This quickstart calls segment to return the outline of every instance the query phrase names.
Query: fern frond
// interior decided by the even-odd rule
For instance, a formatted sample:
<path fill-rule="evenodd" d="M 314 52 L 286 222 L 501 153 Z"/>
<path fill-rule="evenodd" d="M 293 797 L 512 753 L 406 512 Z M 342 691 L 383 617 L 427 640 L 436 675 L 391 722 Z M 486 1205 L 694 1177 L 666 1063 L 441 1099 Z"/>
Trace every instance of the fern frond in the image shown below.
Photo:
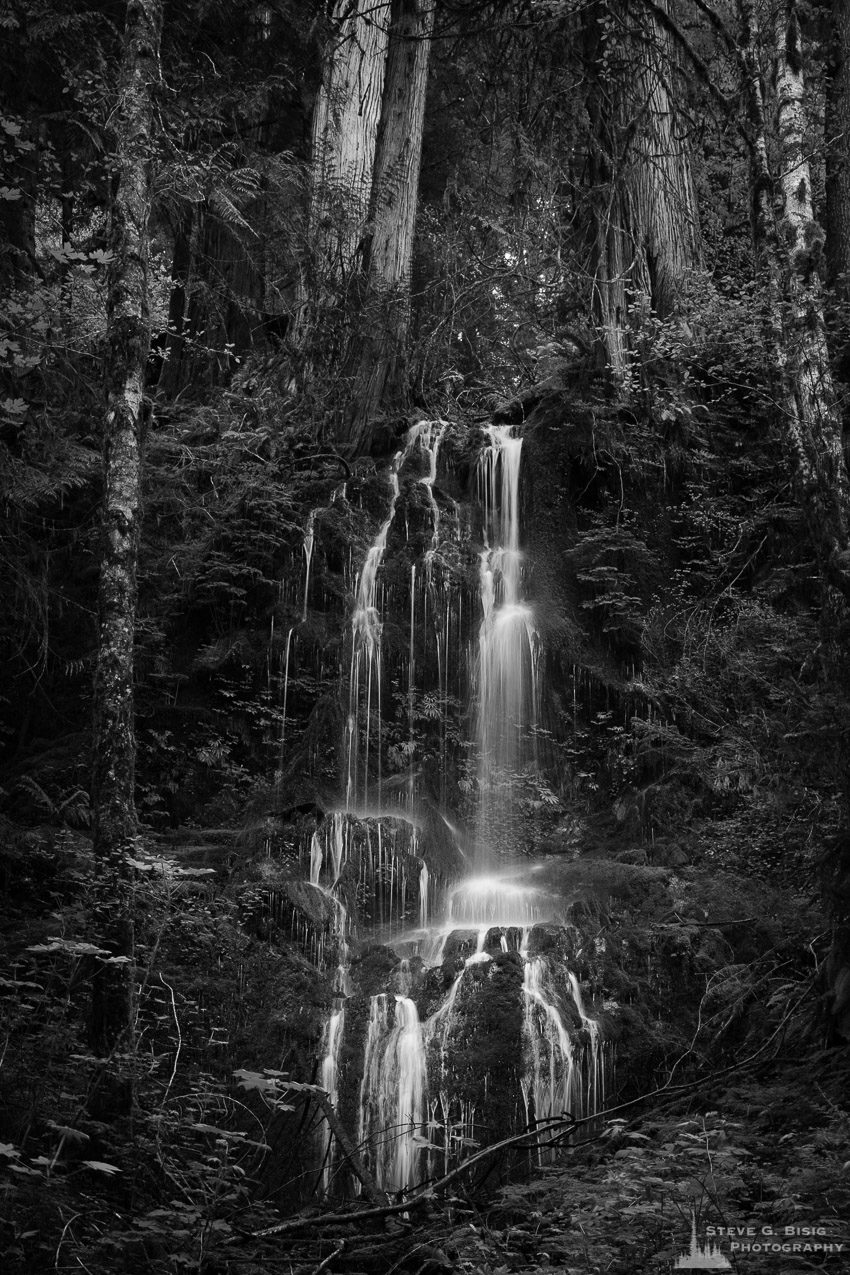
<path fill-rule="evenodd" d="M 220 188 L 215 188 L 210 193 L 208 197 L 209 204 L 223 222 L 232 228 L 238 228 L 256 238 L 260 237 L 238 209 L 228 193 Z"/>

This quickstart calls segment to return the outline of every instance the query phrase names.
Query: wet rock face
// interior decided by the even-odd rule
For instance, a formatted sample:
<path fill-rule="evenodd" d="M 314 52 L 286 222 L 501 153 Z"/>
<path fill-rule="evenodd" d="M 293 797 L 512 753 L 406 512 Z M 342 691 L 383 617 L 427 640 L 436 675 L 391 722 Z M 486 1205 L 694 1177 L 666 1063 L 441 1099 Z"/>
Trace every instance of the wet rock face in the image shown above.
<path fill-rule="evenodd" d="M 464 504 L 448 462 L 462 453 L 453 429 L 431 421 L 404 437 L 388 470 L 357 476 L 315 520 L 308 613 L 296 626 L 302 653 L 321 628 L 320 601 L 345 631 L 333 649 L 339 689 L 323 733 L 295 730 L 282 754 L 280 787 L 321 775 L 323 813 L 303 840 L 299 871 L 311 884 L 284 888 L 287 905 L 308 928 L 325 930 L 326 1017 L 316 1066 L 347 1129 L 381 1184 L 395 1191 L 444 1171 L 472 1148 L 564 1112 L 592 1116 L 612 1092 L 615 1044 L 620 1085 L 627 1092 L 645 1081 L 689 1031 L 707 971 L 723 960 L 727 937 L 698 919 L 689 865 L 677 858 L 650 867 L 644 849 L 629 841 L 633 807 L 625 797 L 608 842 L 595 844 L 592 818 L 570 805 L 578 732 L 599 685 L 580 673 L 573 621 L 578 603 L 557 567 L 572 533 L 549 489 L 559 474 L 568 486 L 585 479 L 579 438 L 548 466 L 555 441 L 537 439 L 530 470 L 521 471 L 519 441 L 489 429 L 477 441 L 483 460 Z M 353 1187 L 337 1151 L 324 1139 L 326 1191 Z M 527 533 L 521 517 L 537 501 L 550 512 Z M 673 1010 L 680 1022 L 674 1032 L 663 1026 Z M 334 563 L 336 591 L 327 583 Z"/>
<path fill-rule="evenodd" d="M 304 930 L 330 930 L 324 954 L 330 1003 L 318 1071 L 347 1128 L 357 1133 L 369 1166 L 383 1184 L 397 1190 L 457 1162 L 474 1144 L 490 1142 L 556 1112 L 589 1110 L 602 1099 L 600 1030 L 589 1008 L 594 989 L 567 968 L 572 960 L 587 974 L 586 942 L 568 921 L 568 904 L 553 877 L 514 857 L 533 848 L 542 827 L 560 844 L 569 834 L 542 768 L 548 763 L 537 741 L 543 666 L 533 611 L 526 598 L 529 569 L 521 524 L 521 441 L 501 426 L 480 431 L 473 500 L 459 506 L 451 467 L 464 468 L 467 446 L 445 422 L 422 422 L 405 435 L 386 472 L 357 475 L 336 494 L 331 508 L 314 511 L 306 531 L 302 619 L 286 633 L 285 696 L 298 668 L 292 652 L 321 630 L 316 601 L 336 610 L 340 593 L 327 585 L 327 574 L 348 575 L 353 603 L 341 666 L 342 741 L 337 745 L 338 797 L 304 843 L 301 862 L 309 883 L 283 892 Z M 296 779 L 290 755 L 304 774 L 304 735 L 282 748 L 281 787 Z M 320 1140 L 325 1189 L 344 1182 L 333 1144 Z M 353 509 L 366 514 L 366 536 L 354 528 Z"/>

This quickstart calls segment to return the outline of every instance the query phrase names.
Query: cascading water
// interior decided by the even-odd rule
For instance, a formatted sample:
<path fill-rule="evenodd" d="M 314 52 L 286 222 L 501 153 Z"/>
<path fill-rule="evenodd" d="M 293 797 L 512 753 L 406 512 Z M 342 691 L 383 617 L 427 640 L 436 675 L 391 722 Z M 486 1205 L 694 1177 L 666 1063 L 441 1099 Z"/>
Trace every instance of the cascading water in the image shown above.
<path fill-rule="evenodd" d="M 388 474 L 391 494 L 389 509 L 367 554 L 357 579 L 352 620 L 352 648 L 349 683 L 349 711 L 347 723 L 347 753 L 346 808 L 352 810 L 369 804 L 373 716 L 377 724 L 377 737 L 374 744 L 377 774 L 374 784 L 379 808 L 382 800 L 381 743 L 380 735 L 382 716 L 382 643 L 383 619 L 379 577 L 400 494 L 400 472 L 417 443 L 429 457 L 429 472 L 420 480 L 427 492 L 434 526 L 432 547 L 425 559 L 429 570 L 436 550 L 439 522 L 439 511 L 433 491 L 439 448 L 446 427 L 444 422 L 419 421 L 408 431 L 404 445 L 395 455 Z M 413 589 L 411 605 L 411 634 L 415 623 L 415 593 Z M 413 671 L 413 660 L 411 655 L 411 678 Z"/>
<path fill-rule="evenodd" d="M 425 1140 L 421 1133 L 425 1117 L 426 1071 L 425 1042 L 415 1002 L 407 996 L 395 995 L 392 1010 L 388 994 L 380 994 L 372 998 L 366 1041 L 359 1105 L 358 1143 L 367 1165 L 382 1186 L 395 1191 L 415 1185 Z"/>
<path fill-rule="evenodd" d="M 389 506 L 355 580 L 343 808 L 325 819 L 310 848 L 310 881 L 335 900 L 356 900 L 358 916 L 383 943 L 407 954 L 377 994 L 360 967 L 350 965 L 347 913 L 340 923 L 333 1006 L 325 1030 L 319 1078 L 334 1105 L 356 1092 L 357 1109 L 344 1111 L 364 1162 L 382 1188 L 399 1191 L 447 1168 L 476 1144 L 568 1112 L 581 1117 L 600 1109 L 610 1062 L 597 1019 L 586 1011 L 579 982 L 552 946 L 552 932 L 566 934 L 556 899 L 529 876 L 530 862 L 522 857 L 521 798 L 534 771 L 539 688 L 539 642 L 526 587 L 520 529 L 521 442 L 508 427 L 489 427 L 476 471 L 484 534 L 476 570 L 480 616 L 469 681 L 474 690 L 474 831 L 464 852 L 455 820 L 441 809 L 439 824 L 455 836 L 457 860 L 468 859 L 471 875 L 446 881 L 429 864 L 434 825 L 419 823 L 421 799 L 414 782 L 417 695 L 426 694 L 427 659 L 415 659 L 432 638 L 439 703 L 448 700 L 449 632 L 461 639 L 462 595 L 450 602 L 441 564 L 441 509 L 436 488 L 440 448 L 448 426 L 440 422 L 420 422 L 409 431 L 389 470 Z M 422 566 L 411 561 L 402 605 L 387 601 L 381 571 L 393 522 L 403 499 L 407 544 L 410 538 L 408 506 L 416 489 L 424 489 L 431 534 L 419 540 Z M 395 713 L 383 725 L 406 743 L 394 746 L 410 767 L 394 801 L 384 785 L 382 720 L 390 702 L 384 683 L 395 688 Z M 394 622 L 408 622 L 401 673 L 384 667 L 383 638 L 385 611 L 391 605 Z M 357 1086 L 339 1081 L 346 1033 L 345 1057 L 360 1057 Z M 406 466 L 421 454 L 428 467 L 413 483 L 407 482 Z M 492 995 L 504 1019 L 504 1029 L 479 1007 Z M 329 1190 L 334 1150 L 325 1141 L 323 1179 Z M 445 722 L 440 726 L 439 754 L 445 768 Z M 364 1007 L 348 1014 L 352 999 Z M 541 951 L 537 933 L 548 935 Z"/>
<path fill-rule="evenodd" d="M 520 548 L 520 469 L 522 440 L 512 437 L 509 427 L 491 426 L 487 432 L 490 444 L 482 451 L 477 478 L 484 519 L 484 547 L 480 554 L 479 581 L 482 613 L 478 641 L 477 731 L 479 797 L 476 824 L 476 857 L 479 864 L 490 865 L 501 855 L 517 852 L 519 839 L 518 780 L 531 752 L 529 737 L 537 721 L 537 639 L 532 610 L 522 597 L 523 557 Z"/>

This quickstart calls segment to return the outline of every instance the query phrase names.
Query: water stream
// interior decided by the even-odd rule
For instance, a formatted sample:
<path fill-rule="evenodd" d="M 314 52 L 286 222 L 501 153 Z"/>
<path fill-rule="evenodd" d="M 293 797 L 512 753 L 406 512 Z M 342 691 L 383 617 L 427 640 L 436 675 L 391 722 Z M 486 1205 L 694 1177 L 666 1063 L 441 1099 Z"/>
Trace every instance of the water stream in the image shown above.
<path fill-rule="evenodd" d="M 549 890 L 533 880 L 524 840 L 522 795 L 537 772 L 535 740 L 540 698 L 540 646 L 528 588 L 521 532 L 521 440 L 507 427 L 489 426 L 475 471 L 481 533 L 477 575 L 477 635 L 467 662 L 473 741 L 468 772 L 474 776 L 469 834 L 462 835 L 453 812 L 443 809 L 446 779 L 440 775 L 439 827 L 453 845 L 454 878 L 435 867 L 433 811 L 429 824 L 414 775 L 423 695 L 449 699 L 449 632 L 461 633 L 462 593 L 453 601 L 440 566 L 442 517 L 437 471 L 447 423 L 423 421 L 412 427 L 388 469 L 388 505 L 356 578 L 351 623 L 343 804 L 322 822 L 310 845 L 310 881 L 340 903 L 336 931 L 337 968 L 318 1072 L 333 1104 L 345 1107 L 341 1071 L 344 1045 L 350 1059 L 347 1090 L 357 1109 L 343 1111 L 364 1162 L 384 1189 L 401 1191 L 450 1166 L 477 1144 L 563 1113 L 590 1115 L 602 1104 L 610 1059 L 597 1019 L 585 1006 L 581 984 L 562 956 L 563 912 Z M 407 502 L 415 484 L 424 490 L 430 532 L 408 570 L 404 600 L 382 588 L 382 567 L 399 508 L 403 501 L 405 542 L 411 543 Z M 353 934 L 342 898 L 353 901 L 361 930 L 401 957 L 381 990 L 370 989 L 361 965 L 351 966 Z M 392 745 L 410 770 L 396 800 L 384 775 L 384 733 L 405 736 L 404 746 Z M 406 665 L 384 667 L 383 633 L 390 613 L 395 624 L 407 623 Z M 324 1188 L 333 1191 L 337 1153 L 326 1138 L 322 1146 Z M 304 618 L 315 527 L 312 515 L 305 544 Z M 429 641 L 435 656 L 437 687 L 426 685 Z M 392 686 L 402 707 L 393 717 L 384 698 Z M 440 761 L 446 770 L 445 720 L 439 738 Z M 538 950 L 537 932 L 548 935 L 549 951 Z M 425 469 L 410 482 L 414 462 Z M 501 1020 L 486 1005 L 498 1003 Z"/>

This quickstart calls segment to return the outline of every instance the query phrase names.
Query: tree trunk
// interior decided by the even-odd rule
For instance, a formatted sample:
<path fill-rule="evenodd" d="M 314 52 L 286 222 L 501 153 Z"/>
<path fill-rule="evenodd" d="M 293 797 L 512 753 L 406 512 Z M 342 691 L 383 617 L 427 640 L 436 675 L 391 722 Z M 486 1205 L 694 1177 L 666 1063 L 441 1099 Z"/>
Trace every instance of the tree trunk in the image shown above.
<path fill-rule="evenodd" d="M 670 83 L 676 60 L 670 37 L 650 10 L 642 11 L 632 36 L 636 69 L 628 112 L 634 125 L 633 160 L 629 166 L 634 240 L 638 249 L 636 268 L 646 270 L 645 290 L 653 311 L 663 320 L 674 314 L 681 300 L 686 276 L 700 261 L 699 221 L 687 147 L 673 104 Z M 656 0 L 663 11 L 670 14 L 673 6 L 672 0 Z"/>
<path fill-rule="evenodd" d="M 589 173 L 593 196 L 593 308 L 599 334 L 599 349 L 616 382 L 624 379 L 628 364 L 629 332 L 649 309 L 663 319 L 675 314 L 682 297 L 684 278 L 700 261 L 698 218 L 687 147 L 679 128 L 670 83 L 676 60 L 670 37 L 651 9 L 638 9 L 628 0 L 607 1 L 588 13 L 585 30 L 590 87 L 586 101 L 590 136 Z M 666 13 L 673 6 L 666 0 L 659 4 Z"/>
<path fill-rule="evenodd" d="M 333 13 L 333 35 L 325 56 L 322 81 L 313 116 L 311 191 L 308 233 L 311 253 L 311 276 L 302 288 L 302 301 L 313 304 L 330 284 L 344 281 L 350 276 L 367 222 L 384 81 L 389 25 L 389 2 L 376 4 L 373 0 L 337 0 Z"/>
<path fill-rule="evenodd" d="M 777 12 L 775 34 L 780 186 L 783 214 L 778 230 L 783 249 L 786 296 L 788 304 L 785 377 L 787 398 L 786 421 L 800 492 L 824 581 L 842 596 L 844 608 L 850 598 L 850 565 L 848 561 L 850 494 L 842 444 L 842 424 L 834 391 L 826 336 L 820 273 L 825 235 L 814 218 L 811 179 L 806 142 L 805 92 L 801 40 L 795 0 L 788 0 Z"/>
<path fill-rule="evenodd" d="M 410 316 L 410 282 L 429 63 L 434 15 L 433 0 L 393 0 L 392 21 L 363 265 L 367 276 L 365 306 L 347 362 L 353 377 L 350 408 L 339 430 L 339 443 L 350 455 L 366 449 L 369 424 L 388 396 L 400 387 Z"/>
<path fill-rule="evenodd" d="M 741 53 L 747 73 L 747 103 L 751 126 L 754 225 L 757 261 L 762 264 L 768 295 L 766 334 L 778 374 L 778 402 L 798 494 L 823 585 L 822 631 L 825 674 L 843 718 L 850 698 L 850 492 L 842 445 L 842 424 L 834 391 L 825 331 L 820 271 L 824 235 L 814 218 L 810 169 L 806 144 L 805 93 L 801 39 L 794 0 L 786 0 L 777 9 L 773 31 L 779 146 L 778 161 L 782 216 L 778 226 L 774 223 L 772 178 L 769 170 L 764 89 L 756 55 L 756 13 L 754 0 L 738 0 L 743 35 Z M 850 855 L 845 838 L 826 866 L 826 885 L 833 927 L 833 941 L 826 971 L 832 1029 L 850 1040 Z M 844 790 L 845 820 L 850 812 L 850 777 L 848 773 L 848 740 L 845 727 L 839 740 L 838 766 Z"/>
<path fill-rule="evenodd" d="M 585 104 L 588 118 L 588 176 L 590 204 L 590 255 L 592 283 L 592 312 L 597 330 L 596 350 L 599 362 L 607 368 L 615 383 L 621 383 L 626 373 L 628 358 L 627 322 L 628 318 L 627 286 L 632 255 L 625 208 L 625 190 L 619 165 L 623 127 L 622 96 L 612 90 L 608 61 L 610 38 L 604 23 L 608 10 L 605 3 L 588 10 L 584 24 L 585 58 L 588 69 L 588 90 Z"/>
<path fill-rule="evenodd" d="M 825 212 L 827 281 L 843 301 L 850 301 L 850 6 L 846 0 L 831 0 L 831 38 L 827 52 L 827 73 L 825 115 L 826 164 Z"/>
<path fill-rule="evenodd" d="M 129 1050 L 134 1018 L 134 946 L 131 854 L 137 834 L 135 802 L 134 658 L 144 378 L 150 343 L 149 290 L 149 225 L 152 191 L 153 94 L 159 75 L 159 52 L 162 18 L 160 0 L 128 0 L 115 123 L 115 186 L 110 213 L 109 245 L 112 254 L 107 301 L 106 407 L 104 435 L 104 499 L 102 556 L 99 598 L 99 643 L 94 705 L 93 839 L 97 865 L 96 940 L 110 952 L 110 959 L 97 962 L 91 990 L 90 1047 L 101 1058 Z M 127 1108 L 133 1096 L 128 1072 L 106 1065 L 102 1071 L 96 1108 L 103 1115 Z"/>

